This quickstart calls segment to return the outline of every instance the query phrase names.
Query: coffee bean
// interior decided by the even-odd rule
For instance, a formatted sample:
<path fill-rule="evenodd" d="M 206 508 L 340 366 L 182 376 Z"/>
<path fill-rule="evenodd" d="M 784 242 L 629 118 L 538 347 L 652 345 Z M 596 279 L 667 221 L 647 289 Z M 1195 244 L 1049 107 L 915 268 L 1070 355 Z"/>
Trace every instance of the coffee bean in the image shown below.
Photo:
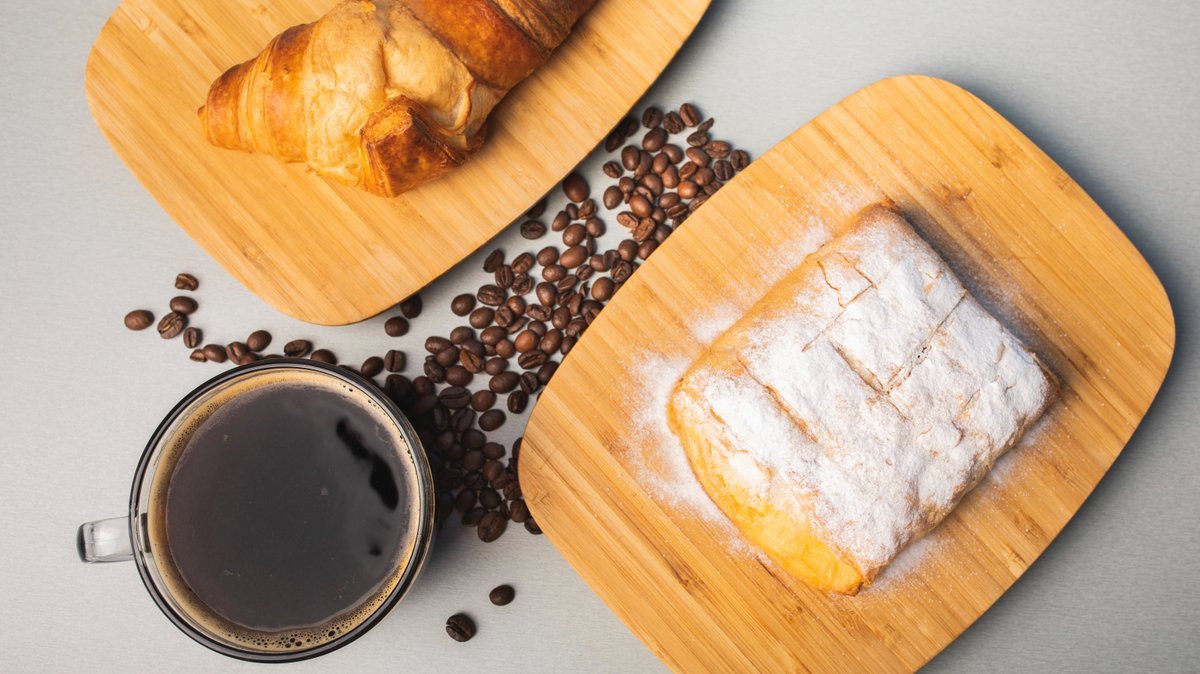
<path fill-rule="evenodd" d="M 124 318 L 124 324 L 128 329 L 136 331 L 144 330 L 154 323 L 154 316 L 150 311 L 144 310 L 135 310 L 129 312 Z"/>
<path fill-rule="evenodd" d="M 471 397 L 470 402 L 471 408 L 478 412 L 484 412 L 492 408 L 496 401 L 496 394 L 490 390 L 483 389 L 475 392 Z"/>
<path fill-rule="evenodd" d="M 228 357 L 224 347 L 214 344 L 208 344 L 203 349 L 206 361 L 211 361 L 217 363 L 225 363 Z"/>
<path fill-rule="evenodd" d="M 552 311 L 547 304 L 530 305 L 527 309 L 527 316 L 532 319 L 538 321 L 544 321 L 549 319 Z M 557 295 L 557 290 L 551 283 L 544 286 L 540 283 L 539 286 L 548 288 L 547 292 L 549 295 L 550 302 L 552 305 Z"/>
<path fill-rule="evenodd" d="M 711 117 L 697 125 L 696 129 L 697 131 L 706 132 L 710 130 L 716 121 Z"/>
<path fill-rule="evenodd" d="M 692 179 L 697 185 L 702 186 L 708 185 L 710 183 L 715 179 L 715 174 L 711 168 L 706 167 L 704 168 L 698 169 Z"/>
<path fill-rule="evenodd" d="M 400 303 L 399 308 L 403 316 L 408 319 L 414 319 L 421 313 L 423 306 L 422 297 L 418 294 L 414 294 Z"/>
<path fill-rule="evenodd" d="M 617 184 L 619 190 L 626 196 L 633 192 L 636 186 L 634 178 L 633 178 L 627 176 L 620 178 Z"/>
<path fill-rule="evenodd" d="M 489 600 L 493 605 L 500 606 L 504 606 L 510 604 L 515 597 L 515 589 L 510 585 L 505 584 L 493 588 L 489 593 Z"/>
<path fill-rule="evenodd" d="M 678 187 L 678 193 L 681 198 L 686 199 L 692 199 L 696 197 L 699 191 L 698 184 L 690 180 L 684 180 Z"/>
<path fill-rule="evenodd" d="M 674 111 L 670 111 L 664 116 L 662 124 L 669 134 L 676 134 L 682 131 L 686 127 L 680 115 Z"/>
<path fill-rule="evenodd" d="M 588 198 L 590 190 L 587 181 L 578 173 L 572 172 L 562 181 L 562 188 L 564 193 L 568 199 L 574 202 L 582 202 Z"/>
<path fill-rule="evenodd" d="M 562 237 L 563 244 L 567 246 L 573 246 L 578 245 L 584 241 L 587 235 L 586 226 L 576 223 L 566 228 L 563 232 Z"/>
<path fill-rule="evenodd" d="M 157 326 L 157 330 L 161 338 L 166 339 L 173 339 L 182 333 L 187 324 L 187 318 L 182 314 L 172 311 L 162 317 Z"/>
<path fill-rule="evenodd" d="M 722 159 L 714 163 L 712 168 L 716 178 L 721 181 L 729 181 L 734 175 L 735 171 L 730 161 Z"/>
<path fill-rule="evenodd" d="M 453 344 L 449 339 L 437 336 L 431 336 L 425 339 L 424 346 L 425 350 L 431 354 L 436 355 L 447 349 L 451 348 Z"/>
<path fill-rule="evenodd" d="M 744 170 L 750 164 L 751 160 L 750 156 L 745 150 L 736 150 L 731 154 L 730 161 L 733 168 L 738 171 Z"/>
<path fill-rule="evenodd" d="M 521 414 L 526 408 L 529 397 L 524 391 L 516 390 L 509 394 L 507 401 L 507 407 L 509 411 L 514 414 Z"/>
<path fill-rule="evenodd" d="M 535 259 L 539 265 L 545 266 L 550 264 L 554 264 L 558 260 L 559 252 L 557 248 L 553 246 L 547 246 L 538 251 Z"/>
<path fill-rule="evenodd" d="M 652 235 L 654 230 L 657 225 L 656 221 L 649 217 L 641 219 L 636 227 L 634 227 L 630 234 L 631 238 L 636 242 L 641 242 L 648 238 Z"/>
<path fill-rule="evenodd" d="M 476 296 L 480 303 L 489 306 L 495 307 L 500 305 L 505 301 L 507 294 L 503 289 L 495 285 L 488 284 L 480 287 Z"/>
<path fill-rule="evenodd" d="M 577 218 L 581 220 L 585 220 L 595 215 L 597 209 L 595 201 L 592 199 L 586 199 L 580 206 L 578 211 Z"/>
<path fill-rule="evenodd" d="M 246 344 L 250 351 L 257 352 L 262 352 L 269 346 L 272 340 L 270 333 L 264 330 L 256 330 L 247 337 Z"/>
<path fill-rule="evenodd" d="M 514 523 L 522 523 L 528 520 L 529 516 L 529 512 L 528 507 L 523 499 L 515 499 L 510 506 L 510 517 Z"/>
<path fill-rule="evenodd" d="M 700 114 L 696 107 L 690 103 L 683 103 L 679 109 L 679 115 L 682 122 L 689 128 L 697 126 L 700 122 L 701 118 Z"/>
<path fill-rule="evenodd" d="M 528 329 L 518 334 L 514 342 L 517 352 L 523 354 L 533 350 L 536 346 L 538 341 L 538 335 L 532 331 Z"/>
<path fill-rule="evenodd" d="M 407 319 L 401 316 L 395 316 L 385 321 L 384 328 L 387 335 L 393 337 L 399 337 L 408 333 L 410 327 Z"/>
<path fill-rule="evenodd" d="M 480 540 L 486 543 L 495 541 L 504 533 L 507 522 L 504 518 L 494 511 L 489 511 L 483 517 L 479 523 L 477 528 L 477 532 Z"/>
<path fill-rule="evenodd" d="M 660 125 L 663 120 L 663 113 L 658 107 L 650 106 L 643 112 L 642 119 L 642 125 L 648 129 L 652 129 Z"/>
<path fill-rule="evenodd" d="M 558 264 L 550 265 L 542 269 L 542 278 L 546 281 L 553 283 L 558 281 L 566 276 L 566 269 L 562 266 Z"/>
<path fill-rule="evenodd" d="M 384 363 L 383 359 L 377 356 L 371 356 L 364 360 L 359 370 L 361 375 L 369 380 L 382 372 L 384 368 Z"/>
<path fill-rule="evenodd" d="M 240 364 L 240 362 L 246 358 L 250 351 L 246 344 L 234 341 L 226 345 L 225 349 L 228 360 L 236 364 Z"/>
<path fill-rule="evenodd" d="M 178 273 L 175 279 L 174 286 L 177 289 L 188 291 L 195 291 L 198 287 L 198 280 L 193 275 L 186 273 Z"/>
<path fill-rule="evenodd" d="M 496 270 L 494 274 L 495 285 L 502 289 L 508 289 L 512 287 L 515 277 L 515 273 L 510 266 L 505 265 Z"/>
<path fill-rule="evenodd" d="M 719 140 L 713 140 L 704 145 L 703 150 L 711 157 L 715 159 L 723 159 L 728 157 L 732 149 L 728 142 Z"/>
<path fill-rule="evenodd" d="M 498 249 L 494 249 L 485 259 L 483 265 L 483 270 L 487 273 L 494 273 L 503 263 L 504 259 L 504 255 L 502 251 Z"/>
<path fill-rule="evenodd" d="M 686 156 L 690 162 L 698 168 L 708 166 L 711 157 L 701 148 L 697 147 L 689 147 L 686 151 Z"/>
<path fill-rule="evenodd" d="M 622 165 L 626 170 L 631 171 L 635 170 L 639 164 L 642 152 L 636 147 L 628 144 L 621 152 L 621 161 Z"/>
<path fill-rule="evenodd" d="M 625 117 L 618 127 L 623 137 L 627 138 L 637 132 L 639 125 L 637 120 L 632 117 Z"/>
<path fill-rule="evenodd" d="M 547 355 L 541 351 L 533 350 L 519 356 L 518 363 L 521 368 L 528 370 L 538 368 L 547 361 Z"/>
<path fill-rule="evenodd" d="M 476 492 L 472 489 L 468 488 L 464 488 L 457 493 L 453 508 L 460 513 L 465 513 L 475 506 L 477 498 Z"/>
<path fill-rule="evenodd" d="M 522 223 L 519 228 L 520 234 L 523 238 L 530 240 L 535 240 L 545 235 L 547 228 L 542 222 L 535 220 L 527 220 Z"/>
<path fill-rule="evenodd" d="M 397 372 L 403 369 L 406 364 L 406 356 L 404 352 L 392 349 L 388 351 L 382 359 L 382 366 L 389 372 Z M 363 370 L 366 371 L 366 363 L 364 363 Z"/>
<path fill-rule="evenodd" d="M 583 245 L 574 245 L 562 253 L 559 264 L 568 269 L 574 269 L 580 266 L 588 258 L 588 251 Z"/>
<path fill-rule="evenodd" d="M 632 214 L 638 218 L 645 218 L 649 216 L 652 209 L 651 202 L 645 197 L 639 194 L 635 194 L 630 200 L 629 205 Z"/>
<path fill-rule="evenodd" d="M 517 274 L 514 279 L 512 287 L 512 293 L 519 295 L 523 295 L 529 293 L 533 286 L 534 280 L 527 274 Z"/>
<path fill-rule="evenodd" d="M 611 272 L 611 278 L 618 283 L 622 283 L 628 279 L 632 273 L 633 268 L 630 262 L 623 260 L 615 264 Z M 635 257 L 636 255 L 636 248 L 635 250 Z"/>
<path fill-rule="evenodd" d="M 639 162 L 637 166 L 633 171 L 633 178 L 635 181 L 650 173 L 652 168 L 652 154 L 649 152 L 643 152 L 639 159 Z"/>
<path fill-rule="evenodd" d="M 500 373 L 492 377 L 489 382 L 489 387 L 491 391 L 502 394 L 510 392 L 516 388 L 520 382 L 520 376 L 512 371 Z"/>
<path fill-rule="evenodd" d="M 642 147 L 645 152 L 657 152 L 667 143 L 667 133 L 665 129 L 659 127 L 650 130 L 644 136 L 642 142 Z M 643 173 L 648 172 L 650 167 L 646 166 Z M 649 159 L 644 153 L 641 159 Z"/>
<path fill-rule="evenodd" d="M 603 195 L 603 202 L 605 207 L 611 210 L 617 208 L 622 201 L 622 193 L 616 185 L 607 187 Z"/>
<path fill-rule="evenodd" d="M 494 319 L 495 314 L 493 309 L 486 307 L 480 307 L 471 312 L 468 321 L 471 326 L 477 329 L 482 329 L 490 325 Z"/>
<path fill-rule="evenodd" d="M 690 147 L 702 147 L 710 141 L 710 136 L 704 131 L 699 131 L 699 130 L 687 136 L 686 141 Z"/>
<path fill-rule="evenodd" d="M 571 218 L 569 214 L 564 211 L 560 211 L 551 223 L 551 230 L 557 232 L 561 231 L 570 224 Z"/>
<path fill-rule="evenodd" d="M 423 367 L 423 371 L 430 380 L 435 383 L 441 383 L 445 381 L 445 367 L 434 360 L 426 360 Z"/>
<path fill-rule="evenodd" d="M 451 312 L 458 316 L 465 316 L 471 313 L 476 304 L 476 300 L 473 295 L 464 293 L 454 297 L 451 303 Z"/>
<path fill-rule="evenodd" d="M 534 535 L 540 535 L 543 533 L 540 527 L 536 524 L 535 520 L 531 517 L 525 520 L 524 526 L 528 532 Z"/>
<path fill-rule="evenodd" d="M 572 313 L 568 307 L 564 306 L 561 306 L 554 311 L 551 317 L 551 324 L 557 329 L 563 329 L 572 317 Z"/>
<path fill-rule="evenodd" d="M 196 348 L 189 354 L 189 359 L 195 362 L 205 362 L 207 359 L 204 353 L 203 349 Z"/>
<path fill-rule="evenodd" d="M 456 410 L 467 406 L 470 402 L 471 395 L 466 389 L 460 386 L 451 386 L 442 390 L 438 395 L 439 402 L 448 409 Z"/>
<path fill-rule="evenodd" d="M 486 432 L 494 431 L 504 424 L 506 420 L 506 415 L 501 411 L 497 409 L 493 409 L 481 414 L 478 420 L 478 424 L 480 429 Z"/>
<path fill-rule="evenodd" d="M 461 521 L 463 525 L 470 526 L 475 526 L 482 518 L 487 511 L 482 508 L 475 508 L 462 515 Z"/>
<path fill-rule="evenodd" d="M 479 373 L 483 371 L 485 362 L 485 356 L 470 350 L 463 350 L 460 355 L 460 362 L 462 367 L 467 371 L 473 374 Z"/>
<path fill-rule="evenodd" d="M 497 326 L 490 326 L 482 331 L 480 335 L 480 341 L 485 345 L 494 345 L 505 338 L 507 334 L 504 328 Z"/>
<path fill-rule="evenodd" d="M 553 330 L 547 332 L 541 339 L 538 344 L 538 349 L 548 356 L 553 354 L 558 351 L 562 341 L 563 335 L 560 330 Z"/>
<path fill-rule="evenodd" d="M 461 642 L 466 642 L 476 635 L 476 626 L 472 619 L 465 614 L 459 613 L 450 617 L 447 621 L 446 626 L 446 630 L 449 636 L 456 641 Z"/>
<path fill-rule="evenodd" d="M 610 160 L 604 164 L 602 169 L 606 176 L 613 179 L 617 179 L 623 174 L 624 170 L 621 164 L 618 162 Z"/>
<path fill-rule="evenodd" d="M 478 493 L 478 502 L 480 506 L 488 510 L 495 510 L 500 504 L 502 499 L 499 493 L 493 489 L 485 488 Z M 481 464 L 483 459 L 482 452 L 477 452 Z"/>
<path fill-rule="evenodd" d="M 598 301 L 606 302 L 612 298 L 615 287 L 615 284 L 612 279 L 606 277 L 602 277 L 593 284 L 591 291 L 592 296 Z"/>
<path fill-rule="evenodd" d="M 624 139 L 618 130 L 614 130 L 607 135 L 604 144 L 605 152 L 613 152 L 620 146 Z"/>
<path fill-rule="evenodd" d="M 320 349 L 312 352 L 309 359 L 331 365 L 338 363 L 336 357 L 329 349 Z"/>
<path fill-rule="evenodd" d="M 302 357 L 308 354 L 311 348 L 311 342 L 301 339 L 297 339 L 286 343 L 283 349 L 284 355 L 290 357 Z"/>
<path fill-rule="evenodd" d="M 183 332 L 183 342 L 185 347 L 195 349 L 199 346 L 202 340 L 202 333 L 198 328 L 192 327 L 188 327 Z"/>
<path fill-rule="evenodd" d="M 473 329 L 468 326 L 457 326 L 450 332 L 449 341 L 454 345 L 460 345 L 468 341 L 475 339 L 475 333 Z"/>
<path fill-rule="evenodd" d="M 470 384 L 473 378 L 472 373 L 468 371 L 465 367 L 456 364 L 446 368 L 445 373 L 445 379 L 446 383 L 455 386 L 464 387 Z"/>
<path fill-rule="evenodd" d="M 169 308 L 173 311 L 185 315 L 189 315 L 195 312 L 198 308 L 198 304 L 193 298 L 185 296 L 175 296 L 169 302 Z"/>

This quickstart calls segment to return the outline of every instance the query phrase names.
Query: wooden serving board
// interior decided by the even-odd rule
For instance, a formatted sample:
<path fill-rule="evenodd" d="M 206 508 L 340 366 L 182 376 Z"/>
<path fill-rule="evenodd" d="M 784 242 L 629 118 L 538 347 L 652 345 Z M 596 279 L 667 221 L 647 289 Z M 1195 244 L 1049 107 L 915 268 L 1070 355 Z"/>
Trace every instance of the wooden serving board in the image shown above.
<path fill-rule="evenodd" d="M 547 63 L 513 91 L 489 118 L 490 137 L 482 150 L 455 173 L 390 200 L 309 175 L 301 165 L 286 165 L 271 157 L 214 148 L 204 140 L 196 114 L 212 81 L 230 66 L 255 56 L 273 36 L 290 26 L 315 20 L 329 10 L 337 0 L 298 0 L 271 4 L 252 0 L 124 0 L 101 31 L 87 63 L 86 92 L 92 113 L 111 145 L 162 207 L 203 247 L 247 288 L 284 313 L 317 324 L 345 324 L 373 316 L 414 292 L 485 243 L 540 198 L 605 136 L 658 76 L 703 16 L 711 0 L 678 0 L 667 4 L 637 0 L 599 0 Z"/>
<path fill-rule="evenodd" d="M 789 671 L 912 670 L 925 663 L 977 619 L 1042 553 L 1096 486 L 1139 423 L 1164 379 L 1174 349 L 1174 322 L 1167 296 L 1151 269 L 1117 227 L 1068 175 L 996 112 L 964 90 L 930 77 L 899 77 L 862 89 L 807 124 L 751 165 L 672 236 L 623 288 L 566 359 L 533 412 L 521 452 L 522 487 L 536 520 L 571 564 L 629 627 L 667 664 L 679 671 Z M 1050 412 L 933 533 L 907 551 L 857 598 L 831 596 L 795 583 L 731 544 L 729 528 L 665 497 L 633 457 L 655 451 L 632 430 L 663 410 L 648 407 L 629 386 L 647 375 L 637 369 L 665 354 L 690 362 L 702 348 L 688 330 L 715 305 L 745 310 L 823 238 L 812 232 L 824 222 L 833 235 L 861 206 L 891 198 L 985 305 L 1033 348 L 1059 377 L 1064 389 Z"/>

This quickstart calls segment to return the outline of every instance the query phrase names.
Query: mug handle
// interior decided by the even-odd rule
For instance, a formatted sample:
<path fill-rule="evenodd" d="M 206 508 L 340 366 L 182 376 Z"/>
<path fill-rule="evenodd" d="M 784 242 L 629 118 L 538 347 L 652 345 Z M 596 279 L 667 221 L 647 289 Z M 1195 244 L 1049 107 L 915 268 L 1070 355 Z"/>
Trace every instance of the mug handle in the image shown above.
<path fill-rule="evenodd" d="M 82 562 L 94 563 L 128 561 L 133 559 L 128 517 L 120 517 L 84 523 L 80 526 L 77 533 L 77 551 Z"/>

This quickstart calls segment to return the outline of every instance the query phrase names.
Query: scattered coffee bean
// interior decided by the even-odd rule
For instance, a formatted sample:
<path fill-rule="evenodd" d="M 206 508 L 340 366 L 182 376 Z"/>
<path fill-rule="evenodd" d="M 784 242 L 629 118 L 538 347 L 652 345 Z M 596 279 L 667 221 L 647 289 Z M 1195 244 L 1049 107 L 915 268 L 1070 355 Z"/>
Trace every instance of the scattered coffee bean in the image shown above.
<path fill-rule="evenodd" d="M 331 365 L 338 363 L 336 357 L 329 349 L 319 349 L 312 352 L 309 359 L 319 362 Z"/>
<path fill-rule="evenodd" d="M 256 330 L 249 335 L 245 343 L 250 350 L 254 352 L 262 352 L 269 346 L 272 340 L 270 333 L 264 330 Z"/>
<path fill-rule="evenodd" d="M 161 338 L 166 339 L 173 339 L 182 333 L 187 324 L 187 318 L 182 314 L 172 311 L 162 317 L 157 326 L 157 330 Z"/>
<path fill-rule="evenodd" d="M 180 273 L 176 276 L 174 285 L 176 289 L 188 291 L 195 291 L 198 287 L 198 280 L 193 275 L 186 273 Z"/>
<path fill-rule="evenodd" d="M 546 235 L 546 226 L 537 220 L 527 220 L 521 223 L 521 236 L 529 240 L 539 239 Z"/>
<path fill-rule="evenodd" d="M 451 305 L 451 312 L 458 316 L 466 316 L 472 312 L 476 305 L 476 300 L 474 296 L 470 294 L 460 294 L 453 298 Z"/>
<path fill-rule="evenodd" d="M 642 147 L 645 152 L 657 152 L 666 144 L 667 138 L 667 133 L 665 129 L 658 127 L 647 132 L 643 138 Z M 646 159 L 647 155 L 643 155 L 641 159 Z"/>
<path fill-rule="evenodd" d="M 489 594 L 489 599 L 492 604 L 498 606 L 504 606 L 510 604 L 515 597 L 515 590 L 511 585 L 505 584 L 496 587 L 491 590 Z"/>
<path fill-rule="evenodd" d="M 507 401 L 507 409 L 514 414 L 521 414 L 526 408 L 528 403 L 529 397 L 524 391 L 516 390 L 509 394 Z"/>
<path fill-rule="evenodd" d="M 572 172 L 562 181 L 562 189 L 567 198 L 573 202 L 580 203 L 587 199 L 590 191 L 586 180 L 578 173 Z"/>
<path fill-rule="evenodd" d="M 387 335 L 393 337 L 399 337 L 408 333 L 410 326 L 408 320 L 401 316 L 395 316 L 385 321 L 384 328 Z"/>
<path fill-rule="evenodd" d="M 216 344 L 208 344 L 203 349 L 207 361 L 218 363 L 225 363 L 228 357 L 225 348 Z"/>
<path fill-rule="evenodd" d="M 477 532 L 480 540 L 486 543 L 495 541 L 504 533 L 506 526 L 506 519 L 494 511 L 488 511 L 480 521 L 477 527 Z"/>
<path fill-rule="evenodd" d="M 743 150 L 735 150 L 730 157 L 730 161 L 732 166 L 735 170 L 740 171 L 748 167 L 751 161 L 748 153 Z"/>
<path fill-rule="evenodd" d="M 485 412 L 493 407 L 496 401 L 496 394 L 492 391 L 488 389 L 482 389 L 472 394 L 470 404 L 472 409 L 478 412 Z"/>
<path fill-rule="evenodd" d="M 154 317 L 151 311 L 144 310 L 135 310 L 129 312 L 124 318 L 124 324 L 128 329 L 136 331 L 144 330 L 154 323 Z"/>
<path fill-rule="evenodd" d="M 506 415 L 499 410 L 493 409 L 481 414 L 478 420 L 479 428 L 486 432 L 494 431 L 505 423 L 506 419 Z"/>
<path fill-rule="evenodd" d="M 402 315 L 408 319 L 415 319 L 421 312 L 423 308 L 423 302 L 420 294 L 414 294 L 400 303 L 399 308 Z"/>
<path fill-rule="evenodd" d="M 175 296 L 169 302 L 169 306 L 172 311 L 185 315 L 189 315 L 195 312 L 198 308 L 198 303 L 193 298 L 185 296 Z"/>
<path fill-rule="evenodd" d="M 183 342 L 185 347 L 195 349 L 199 346 L 202 340 L 202 333 L 197 327 L 188 327 L 183 332 Z"/>
<path fill-rule="evenodd" d="M 406 356 L 404 352 L 392 349 L 388 351 L 382 359 L 383 368 L 392 373 L 398 372 L 404 368 L 406 364 Z M 367 368 L 364 362 L 364 370 Z"/>
<path fill-rule="evenodd" d="M 503 304 L 508 294 L 501 288 L 495 285 L 487 284 L 479 288 L 476 296 L 478 301 L 482 304 L 489 306 L 495 307 Z"/>
<path fill-rule="evenodd" d="M 189 357 L 191 361 L 198 362 L 206 362 L 207 358 L 204 353 L 203 349 L 196 348 L 190 353 Z"/>
<path fill-rule="evenodd" d="M 466 642 L 475 636 L 476 632 L 476 627 L 474 621 L 468 616 L 462 613 L 453 615 L 447 620 L 446 627 L 446 631 L 449 636 L 456 641 L 461 642 Z"/>
<path fill-rule="evenodd" d="M 289 357 L 302 357 L 308 354 L 311 349 L 311 342 L 301 339 L 297 339 L 289 342 L 283 348 L 284 354 Z"/>
<path fill-rule="evenodd" d="M 363 377 L 370 379 L 381 373 L 384 369 L 384 363 L 383 359 L 377 356 L 371 356 L 364 360 L 359 371 Z"/>
<path fill-rule="evenodd" d="M 515 389 L 520 382 L 520 375 L 510 371 L 506 371 L 498 374 L 492 377 L 489 382 L 489 387 L 491 391 L 500 394 L 507 393 Z"/>

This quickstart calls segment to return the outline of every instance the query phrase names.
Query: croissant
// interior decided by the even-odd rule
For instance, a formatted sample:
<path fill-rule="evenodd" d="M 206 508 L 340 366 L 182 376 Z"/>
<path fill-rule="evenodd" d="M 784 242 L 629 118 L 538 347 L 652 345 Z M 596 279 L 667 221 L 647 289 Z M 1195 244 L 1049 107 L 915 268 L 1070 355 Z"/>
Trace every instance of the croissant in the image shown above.
<path fill-rule="evenodd" d="M 489 112 L 510 90 L 544 62 L 596 0 L 344 0 L 318 21 L 287 29 L 271 41 L 257 57 L 229 69 L 213 83 L 198 114 L 208 141 L 220 147 L 273 154 L 289 162 L 303 162 L 318 174 L 384 196 L 392 197 L 455 169 L 483 144 Z"/>

